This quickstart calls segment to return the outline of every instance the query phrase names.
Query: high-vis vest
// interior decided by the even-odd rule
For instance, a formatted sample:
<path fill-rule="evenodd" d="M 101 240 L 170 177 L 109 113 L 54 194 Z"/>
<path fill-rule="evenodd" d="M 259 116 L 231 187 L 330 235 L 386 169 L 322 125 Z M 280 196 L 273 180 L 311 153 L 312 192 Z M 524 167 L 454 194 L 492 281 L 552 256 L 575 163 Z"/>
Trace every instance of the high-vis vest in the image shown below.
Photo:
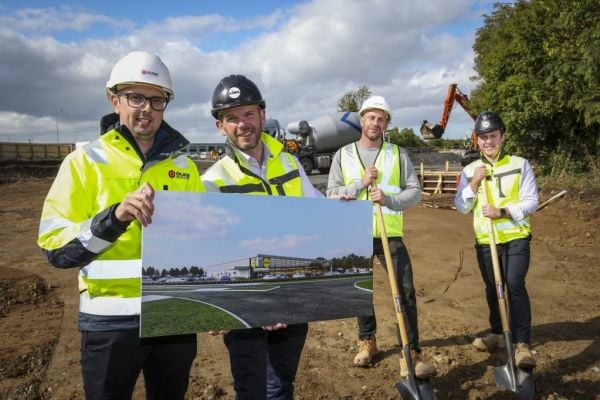
<path fill-rule="evenodd" d="M 488 176 L 479 187 L 473 210 L 473 223 L 477 244 L 490 244 L 488 218 L 483 216 L 481 196 L 483 196 L 483 190 L 487 190 L 490 205 L 500 208 L 519 202 L 519 191 L 522 177 L 521 173 L 525 160 L 517 156 L 504 155 L 492 165 L 488 162 L 481 159 L 475 161 L 465 167 L 465 173 L 469 181 L 473 177 L 475 169 L 481 165 L 485 165 L 488 172 Z M 496 233 L 495 239 L 496 243 L 505 243 L 515 239 L 528 237 L 531 232 L 530 219 L 527 217 L 519 221 L 514 221 L 510 218 L 496 218 L 492 220 L 494 224 Z"/>
<path fill-rule="evenodd" d="M 377 187 L 383 190 L 386 196 L 391 196 L 401 192 L 400 181 L 401 172 L 400 169 L 400 152 L 398 146 L 383 141 L 382 146 L 377 156 L 374 164 L 378 171 L 377 182 Z M 360 159 L 356 142 L 345 146 L 341 149 L 340 158 L 343 182 L 345 186 L 350 185 L 351 183 L 360 181 L 365 176 L 365 167 Z M 403 216 L 402 211 L 397 211 L 389 209 L 388 207 L 382 206 L 381 208 L 384 219 L 384 223 L 388 237 L 403 237 Z M 373 223 L 373 236 L 377 238 L 381 237 L 374 205 L 373 210 L 374 214 Z M 367 188 L 360 192 L 356 199 L 360 200 L 367 200 L 369 192 Z"/>
<path fill-rule="evenodd" d="M 45 201 L 40 224 L 38 243 L 41 248 L 50 253 L 55 252 L 67 260 L 69 251 L 90 252 L 98 254 L 89 264 L 80 266 L 79 277 L 80 313 L 98 316 L 126 316 L 139 315 L 141 303 L 141 225 L 137 220 L 130 223 L 125 231 L 113 242 L 94 236 L 92 226 L 95 216 L 124 199 L 127 194 L 134 191 L 147 182 L 156 190 L 203 191 L 197 167 L 188 157 L 182 155 L 174 156 L 165 155 L 153 162 L 144 163 L 131 145 L 119 131 L 113 129 L 95 140 L 69 154 L 63 162 Z"/>
<path fill-rule="evenodd" d="M 207 170 L 202 176 L 202 180 L 214 183 L 222 193 L 237 193 L 261 195 L 302 196 L 302 184 L 299 170 L 300 166 L 292 155 L 284 151 L 282 143 L 263 132 L 261 139 L 272 155 L 265 160 L 267 177 L 266 181 L 252 172 L 244 164 L 245 160 L 235 159 L 233 155 L 223 157 Z"/>

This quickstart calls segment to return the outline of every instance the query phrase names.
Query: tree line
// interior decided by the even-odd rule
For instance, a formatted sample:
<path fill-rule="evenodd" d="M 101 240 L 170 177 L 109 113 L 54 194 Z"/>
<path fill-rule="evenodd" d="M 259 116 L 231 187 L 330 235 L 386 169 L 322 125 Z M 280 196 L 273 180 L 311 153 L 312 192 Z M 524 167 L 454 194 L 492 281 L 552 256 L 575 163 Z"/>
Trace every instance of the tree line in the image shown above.
<path fill-rule="evenodd" d="M 520 0 L 513 3 L 496 3 L 490 15 L 484 16 L 484 25 L 477 30 L 473 48 L 475 53 L 473 81 L 478 84 L 470 94 L 469 108 L 477 113 L 487 110 L 499 112 L 507 127 L 506 151 L 531 159 L 539 174 L 553 176 L 565 174 L 599 173 L 600 131 L 600 10 L 597 0 Z M 463 141 L 452 142 L 442 139 L 426 143 L 410 129 L 396 129 L 387 133 L 391 141 L 405 147 L 427 146 L 455 148 Z M 361 86 L 358 90 L 345 93 L 338 101 L 338 111 L 357 111 L 364 100 L 372 94 L 367 86 Z"/>
<path fill-rule="evenodd" d="M 205 272 L 202 267 L 195 266 L 185 267 L 177 268 L 179 267 L 164 268 L 159 270 L 151 266 L 146 268 L 142 267 L 142 276 L 160 277 L 164 277 L 168 276 L 173 277 L 196 276 L 200 277 L 205 276 Z"/>
<path fill-rule="evenodd" d="M 334 270 L 338 270 L 341 269 L 346 270 L 352 268 L 372 268 L 372 261 L 371 257 L 358 256 L 352 253 L 347 256 L 344 256 L 340 258 L 333 258 L 331 261 L 331 265 Z"/>

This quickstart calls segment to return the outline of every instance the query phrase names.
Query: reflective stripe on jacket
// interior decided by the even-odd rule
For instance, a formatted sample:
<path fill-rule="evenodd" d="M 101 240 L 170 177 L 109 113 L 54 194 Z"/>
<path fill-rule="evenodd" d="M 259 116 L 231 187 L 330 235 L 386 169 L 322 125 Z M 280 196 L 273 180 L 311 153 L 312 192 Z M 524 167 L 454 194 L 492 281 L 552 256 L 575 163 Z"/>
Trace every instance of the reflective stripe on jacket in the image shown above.
<path fill-rule="evenodd" d="M 475 169 L 481 165 L 485 165 L 490 174 L 480 186 L 473 209 L 473 225 L 477 244 L 490 244 L 488 224 L 488 218 L 483 216 L 481 196 L 483 196 L 482 190 L 487 190 L 490 205 L 500 208 L 519 202 L 519 192 L 521 180 L 521 173 L 525 159 L 517 156 L 504 155 L 492 165 L 479 159 L 466 166 L 464 171 L 469 181 L 473 177 Z M 517 222 L 507 217 L 493 219 L 496 233 L 495 239 L 496 243 L 505 243 L 515 239 L 528 237 L 532 233 L 529 216 Z"/>
<path fill-rule="evenodd" d="M 165 124 L 160 127 L 169 130 L 167 139 L 153 159 L 143 162 L 135 147 L 120 130 L 112 129 L 97 139 L 67 155 L 61 166 L 44 204 L 39 231 L 38 244 L 54 266 L 66 268 L 79 267 L 80 319 L 80 329 L 83 314 L 87 315 L 85 330 L 98 330 L 131 328 L 132 319 L 120 326 L 118 316 L 138 316 L 140 312 L 141 270 L 141 224 L 136 220 L 128 224 L 111 220 L 111 211 L 129 194 L 147 182 L 156 190 L 203 191 L 197 167 L 191 159 L 178 153 L 169 152 L 173 144 L 178 149 L 185 139 L 176 131 Z"/>
<path fill-rule="evenodd" d="M 234 152 L 225 156 L 219 160 L 202 175 L 202 181 L 210 182 L 217 186 L 222 193 L 236 193 L 262 195 L 295 196 L 302 196 L 302 183 L 299 170 L 299 166 L 292 155 L 284 151 L 282 143 L 262 132 L 261 139 L 272 155 L 265 159 L 267 180 L 262 179 L 243 165 L 243 161 L 235 158 Z"/>
<path fill-rule="evenodd" d="M 377 156 L 374 164 L 378 172 L 377 181 L 377 185 L 386 195 L 391 196 L 401 192 L 400 183 L 400 152 L 398 146 L 384 142 Z M 365 167 L 362 162 L 359 155 L 356 142 L 343 147 L 340 154 L 340 160 L 343 179 L 343 184 L 347 186 L 354 182 L 360 181 L 365 176 Z M 389 209 L 388 207 L 382 206 L 382 210 L 386 232 L 388 237 L 403 237 L 403 216 L 402 211 L 397 211 Z M 377 238 L 381 236 L 375 213 L 375 206 L 373 206 L 374 217 L 373 220 L 373 236 Z M 359 193 L 357 200 L 368 200 L 368 188 L 366 188 Z"/>

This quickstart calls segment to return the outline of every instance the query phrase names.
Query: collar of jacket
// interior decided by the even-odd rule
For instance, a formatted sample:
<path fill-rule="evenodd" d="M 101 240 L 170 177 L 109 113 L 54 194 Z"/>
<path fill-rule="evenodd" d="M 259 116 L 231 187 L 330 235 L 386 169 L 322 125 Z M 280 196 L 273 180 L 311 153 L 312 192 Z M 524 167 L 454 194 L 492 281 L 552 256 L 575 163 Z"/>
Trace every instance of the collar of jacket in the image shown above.
<path fill-rule="evenodd" d="M 170 126 L 164 119 L 158 129 L 164 133 L 165 138 L 157 143 L 157 148 L 152 148 L 150 152 L 155 156 L 173 153 L 179 151 L 189 143 L 189 142 L 181 133 Z M 119 117 L 115 112 L 102 117 L 100 123 L 100 136 L 114 129 L 121 133 L 126 140 L 131 144 L 141 158 L 144 159 L 144 158 L 133 136 L 127 127 L 119 124 Z"/>
<path fill-rule="evenodd" d="M 260 142 L 266 147 L 268 147 L 272 157 L 278 157 L 283 150 L 283 144 L 276 139 L 271 136 L 267 133 L 263 131 L 261 133 L 261 137 Z M 227 157 L 231 158 L 237 162 L 237 158 L 235 154 L 235 148 L 228 138 L 225 143 L 225 149 L 224 154 L 219 158 Z"/>
<path fill-rule="evenodd" d="M 495 163 L 491 163 L 484 155 L 482 150 L 480 153 L 480 159 L 485 163 L 493 166 L 493 165 L 501 160 L 507 155 L 504 149 L 505 148 L 502 148 L 499 154 L 497 159 L 496 159 Z"/>

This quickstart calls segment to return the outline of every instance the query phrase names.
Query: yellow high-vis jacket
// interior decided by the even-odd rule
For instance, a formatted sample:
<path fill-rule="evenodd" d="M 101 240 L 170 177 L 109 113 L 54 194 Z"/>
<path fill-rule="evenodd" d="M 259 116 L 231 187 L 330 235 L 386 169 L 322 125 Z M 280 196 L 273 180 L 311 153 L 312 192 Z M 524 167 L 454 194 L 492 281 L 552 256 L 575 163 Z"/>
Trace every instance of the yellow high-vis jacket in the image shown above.
<path fill-rule="evenodd" d="M 136 190 L 145 183 L 149 183 L 155 190 L 204 191 L 195 162 L 178 151 L 189 143 L 182 135 L 163 121 L 155 139 L 155 144 L 146 157 L 142 155 L 131 133 L 123 126 L 107 128 L 101 137 L 70 153 L 64 160 L 45 200 L 39 230 L 38 243 L 52 265 L 61 268 L 79 268 L 79 291 L 80 299 L 79 328 L 83 331 L 100 331 L 138 329 L 141 304 L 141 225 L 137 220 L 130 222 L 120 222 L 114 216 L 115 209 L 127 194 Z M 116 116 L 112 114 L 109 118 L 114 122 Z"/>
<path fill-rule="evenodd" d="M 294 196 L 304 196 L 301 176 L 299 171 L 301 167 L 293 156 L 285 151 L 283 145 L 278 141 L 265 133 L 261 133 L 261 140 L 268 149 L 271 156 L 266 159 L 266 180 L 256 175 L 246 167 L 242 163 L 235 155 L 235 151 L 228 146 L 225 155 L 207 170 L 202 176 L 208 190 L 216 186 L 221 193 L 237 193 L 259 195 Z"/>
<path fill-rule="evenodd" d="M 377 179 L 377 187 L 381 188 L 386 195 L 391 196 L 401 192 L 400 183 L 401 176 L 400 165 L 400 152 L 399 147 L 394 144 L 383 142 L 381 149 L 376 159 L 374 164 L 379 172 Z M 343 185 L 349 185 L 354 182 L 360 181 L 365 176 L 365 167 L 359 157 L 356 143 L 351 143 L 340 149 L 340 156 Z M 384 206 L 381 207 L 386 231 L 388 237 L 403 237 L 403 215 L 402 211 L 396 211 Z M 376 238 L 381 238 L 381 234 L 377 220 L 375 205 L 373 205 L 373 236 Z M 366 200 L 368 197 L 368 188 L 364 188 L 357 197 L 357 200 Z"/>

